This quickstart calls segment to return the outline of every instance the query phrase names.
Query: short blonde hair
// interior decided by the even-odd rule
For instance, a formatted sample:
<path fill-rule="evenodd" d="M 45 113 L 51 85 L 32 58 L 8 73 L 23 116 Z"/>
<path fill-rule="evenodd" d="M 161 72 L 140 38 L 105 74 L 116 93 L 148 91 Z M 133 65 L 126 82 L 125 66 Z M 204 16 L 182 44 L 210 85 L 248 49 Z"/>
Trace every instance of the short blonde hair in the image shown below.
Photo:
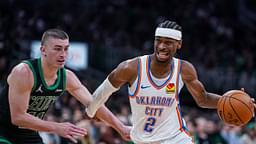
<path fill-rule="evenodd" d="M 41 41 L 41 45 L 44 45 L 45 43 L 48 39 L 49 38 L 55 38 L 65 40 L 65 39 L 69 39 L 69 37 L 67 33 L 62 30 L 58 29 L 49 29 L 47 30 L 43 33 L 43 35 Z"/>

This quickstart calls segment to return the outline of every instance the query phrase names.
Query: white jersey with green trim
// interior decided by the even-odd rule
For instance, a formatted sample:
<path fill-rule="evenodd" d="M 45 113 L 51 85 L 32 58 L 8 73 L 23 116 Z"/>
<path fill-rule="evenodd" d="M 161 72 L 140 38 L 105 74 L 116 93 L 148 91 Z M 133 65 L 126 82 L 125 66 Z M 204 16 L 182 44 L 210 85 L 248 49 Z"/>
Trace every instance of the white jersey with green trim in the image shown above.
<path fill-rule="evenodd" d="M 184 131 L 185 127 L 185 122 L 183 121 L 179 107 L 179 92 L 183 86 L 183 82 L 180 74 L 181 60 L 174 57 L 170 65 L 171 69 L 170 74 L 166 78 L 160 79 L 154 77 L 150 70 L 150 59 L 149 55 L 139 57 L 138 74 L 137 78 L 133 84 L 128 88 L 129 94 L 129 98 L 131 107 L 132 115 L 132 120 L 133 126 L 131 132 L 131 136 L 132 140 L 136 143 L 148 143 L 160 141 L 172 138 Z"/>

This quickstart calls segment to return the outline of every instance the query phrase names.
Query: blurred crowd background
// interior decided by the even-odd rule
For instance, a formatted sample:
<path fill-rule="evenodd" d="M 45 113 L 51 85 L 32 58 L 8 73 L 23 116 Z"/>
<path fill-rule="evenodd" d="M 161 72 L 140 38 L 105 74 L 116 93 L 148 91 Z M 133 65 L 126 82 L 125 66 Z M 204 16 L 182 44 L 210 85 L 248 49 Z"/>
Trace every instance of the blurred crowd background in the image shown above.
<path fill-rule="evenodd" d="M 89 48 L 88 68 L 74 72 L 92 93 L 106 77 L 108 73 L 122 61 L 140 55 L 153 53 L 154 32 L 157 24 L 167 19 L 175 21 L 183 27 L 183 45 L 181 50 L 177 52 L 177 57 L 190 61 L 194 64 L 198 72 L 199 78 L 204 84 L 207 90 L 215 93 L 222 94 L 228 90 L 244 88 L 255 99 L 256 85 L 256 54 L 255 50 L 256 46 L 256 0 L 163 0 L 159 1 L 151 0 L 44 0 L 37 1 L 32 0 L 0 0 L 0 91 L 3 86 L 11 68 L 22 60 L 30 58 L 30 44 L 32 40 L 39 40 L 46 29 L 53 28 L 61 28 L 69 34 L 71 41 L 79 41 L 87 43 Z M 187 122 L 188 127 L 194 138 L 196 144 L 256 144 L 256 126 L 254 118 L 248 125 L 242 127 L 233 127 L 223 124 L 219 119 L 215 110 L 202 109 L 198 108 L 188 91 L 184 88 L 180 97 L 183 115 Z M 84 112 L 84 107 L 66 92 L 55 104 L 45 119 L 57 121 L 70 121 L 88 129 L 90 134 L 80 140 L 80 144 L 124 144 L 133 142 L 124 142 L 115 131 L 101 122 L 88 118 Z M 124 88 L 112 95 L 106 105 L 125 123 L 131 126 L 131 117 L 127 93 L 127 89 Z M 53 134 L 41 133 L 46 144 L 65 144 L 70 142 Z"/>

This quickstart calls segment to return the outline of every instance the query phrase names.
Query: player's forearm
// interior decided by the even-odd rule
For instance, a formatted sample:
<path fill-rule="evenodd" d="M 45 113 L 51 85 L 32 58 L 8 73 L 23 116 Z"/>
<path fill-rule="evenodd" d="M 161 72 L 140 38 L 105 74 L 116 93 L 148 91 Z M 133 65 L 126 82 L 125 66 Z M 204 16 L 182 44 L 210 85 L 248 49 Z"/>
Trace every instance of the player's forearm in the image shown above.
<path fill-rule="evenodd" d="M 213 108 L 213 109 L 217 108 L 217 104 L 219 99 L 221 96 L 213 93 L 210 93 L 206 92 L 205 97 L 205 98 L 204 102 L 201 106 L 205 108 Z"/>
<path fill-rule="evenodd" d="M 13 124 L 18 126 L 19 127 L 33 130 L 38 131 L 53 132 L 55 129 L 55 127 L 57 123 L 55 122 L 45 121 L 31 115 L 27 113 L 25 114 L 20 114 L 13 117 L 12 118 L 12 122 Z"/>
<path fill-rule="evenodd" d="M 105 103 L 108 99 L 111 94 L 119 89 L 120 88 L 115 88 L 108 79 L 109 78 L 106 78 L 103 83 L 99 86 L 93 94 L 92 97 L 93 97 L 93 101 L 91 102 L 86 110 L 87 114 L 89 117 L 93 117 L 98 109 L 105 104 Z"/>
<path fill-rule="evenodd" d="M 117 131 L 120 132 L 121 130 L 124 126 L 124 125 L 117 117 L 113 115 L 113 113 L 109 111 L 110 110 L 105 107 L 106 106 L 101 106 L 103 107 L 100 107 L 96 113 L 96 117 L 113 128 Z"/>

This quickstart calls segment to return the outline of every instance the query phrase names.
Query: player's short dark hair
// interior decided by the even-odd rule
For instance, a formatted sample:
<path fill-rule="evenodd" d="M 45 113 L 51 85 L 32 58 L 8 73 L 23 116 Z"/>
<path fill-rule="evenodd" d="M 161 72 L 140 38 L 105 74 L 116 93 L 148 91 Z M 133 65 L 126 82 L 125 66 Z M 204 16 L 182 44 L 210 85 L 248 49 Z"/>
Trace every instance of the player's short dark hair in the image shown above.
<path fill-rule="evenodd" d="M 51 37 L 52 38 L 63 39 L 61 40 L 69 39 L 69 37 L 67 33 L 62 30 L 58 29 L 49 29 L 45 31 L 42 37 L 41 41 L 41 45 L 44 45 L 47 40 L 47 39 Z"/>
<path fill-rule="evenodd" d="M 158 27 L 161 28 L 168 28 L 177 30 L 182 31 L 182 27 L 175 22 L 173 21 L 165 20 L 165 21 L 159 24 Z"/>

